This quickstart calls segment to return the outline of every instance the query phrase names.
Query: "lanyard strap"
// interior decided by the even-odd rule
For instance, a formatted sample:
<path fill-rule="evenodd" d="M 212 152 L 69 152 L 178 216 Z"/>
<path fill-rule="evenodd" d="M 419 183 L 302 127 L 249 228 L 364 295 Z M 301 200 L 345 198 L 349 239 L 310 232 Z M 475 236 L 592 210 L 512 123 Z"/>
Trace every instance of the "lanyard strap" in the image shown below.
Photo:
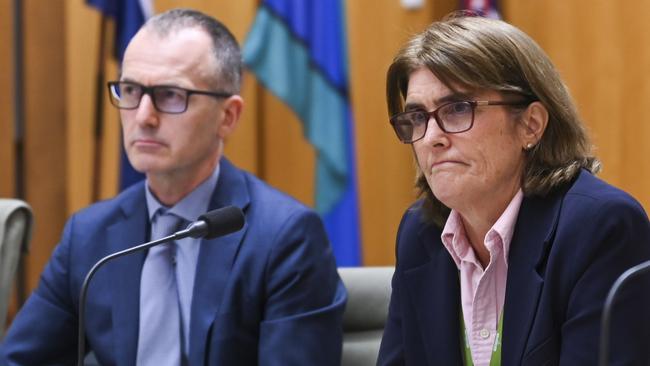
<path fill-rule="evenodd" d="M 490 361 L 490 366 L 501 366 L 501 351 L 503 327 L 503 311 L 499 317 L 497 333 L 496 334 L 494 343 L 492 349 L 492 353 Z M 464 322 L 464 318 L 461 305 L 460 316 L 461 334 L 464 334 L 464 366 L 473 366 L 473 361 L 472 359 L 470 346 L 466 328 Z"/>

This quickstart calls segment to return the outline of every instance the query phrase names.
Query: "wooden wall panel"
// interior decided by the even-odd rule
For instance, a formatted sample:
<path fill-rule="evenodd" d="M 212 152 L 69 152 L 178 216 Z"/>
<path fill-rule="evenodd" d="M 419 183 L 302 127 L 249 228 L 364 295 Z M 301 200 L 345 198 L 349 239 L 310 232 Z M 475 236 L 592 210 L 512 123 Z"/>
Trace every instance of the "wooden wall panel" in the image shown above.
<path fill-rule="evenodd" d="M 13 86 L 14 81 L 13 74 L 14 65 L 13 60 L 14 55 L 13 50 L 13 19 L 12 15 L 13 11 L 12 3 L 8 0 L 0 1 L 0 44 L 5 45 L 4 47 L 0 47 L 0 197 L 14 197 L 14 165 L 13 142 L 14 129 Z"/>
<path fill-rule="evenodd" d="M 636 2 L 634 7 L 627 7 L 618 3 L 604 0 L 594 1 L 578 0 L 574 1 L 530 2 L 510 0 L 504 2 L 506 19 L 532 36 L 549 55 L 560 71 L 574 97 L 595 144 L 597 154 L 605 164 L 600 177 L 627 191 L 640 200 L 647 211 L 650 207 L 650 158 L 650 148 L 647 142 L 650 138 L 650 119 L 647 110 L 650 105 L 650 58 L 650 26 L 647 20 L 650 4 L 647 0 Z"/>
<path fill-rule="evenodd" d="M 66 42 L 65 52 L 66 60 L 65 66 L 67 85 L 65 103 L 68 112 L 65 121 L 68 131 L 67 156 L 68 168 L 67 172 L 66 199 L 69 214 L 82 208 L 93 202 L 93 169 L 95 154 L 95 93 L 98 53 L 98 41 L 100 21 L 99 13 L 88 6 L 81 6 L 76 2 L 67 1 L 65 6 L 66 14 L 65 30 Z"/>
<path fill-rule="evenodd" d="M 35 218 L 35 231 L 32 239 L 31 252 L 27 261 L 27 282 L 31 288 L 35 287 L 39 275 L 60 235 L 66 215 L 66 157 L 67 131 L 65 120 L 65 94 L 64 19 L 64 0 L 55 0 L 44 2 L 37 0 L 24 1 L 25 17 L 25 118 L 26 199 L 33 207 Z"/>

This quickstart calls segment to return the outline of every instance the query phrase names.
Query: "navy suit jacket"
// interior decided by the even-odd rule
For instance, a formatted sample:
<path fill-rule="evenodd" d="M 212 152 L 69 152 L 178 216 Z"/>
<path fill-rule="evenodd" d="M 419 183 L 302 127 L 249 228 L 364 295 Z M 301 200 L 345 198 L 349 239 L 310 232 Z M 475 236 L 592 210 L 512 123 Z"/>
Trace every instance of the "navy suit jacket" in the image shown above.
<path fill-rule="evenodd" d="M 338 276 L 333 256 L 321 221 L 314 212 L 222 159 L 220 177 L 210 203 L 210 209 L 231 205 L 242 208 L 247 222 L 242 230 L 216 239 L 202 241 L 197 265 L 191 312 L 189 361 L 191 365 L 332 365 L 340 363 L 342 333 L 341 320 L 346 298 L 345 290 Z M 139 183 L 111 200 L 96 204 L 72 216 L 66 225 L 62 238 L 43 273 L 38 287 L 16 317 L 1 348 L 0 363 L 28 365 L 74 364 L 76 359 L 78 297 L 83 280 L 92 265 L 102 257 L 146 241 L 149 230 L 144 183 Z M 140 275 L 145 255 L 143 251 L 109 262 L 97 272 L 89 288 L 86 311 L 86 344 L 102 365 L 135 365 L 138 336 Z"/>
<path fill-rule="evenodd" d="M 650 223 L 642 207 L 627 194 L 582 171 L 571 186 L 543 197 L 524 197 L 509 250 L 507 282 L 503 318 L 502 365 L 596 365 L 602 308 L 608 291 L 618 276 L 627 269 L 650 258 Z M 460 325 L 460 293 L 458 269 L 440 239 L 441 229 L 424 222 L 421 217 L 421 201 L 407 211 L 401 223 L 397 239 L 397 266 L 392 282 L 393 289 L 388 319 L 381 345 L 378 365 L 462 365 Z M 650 286 L 648 281 L 639 280 L 627 286 L 614 310 L 610 351 L 612 364 L 648 365 L 650 350 Z"/>

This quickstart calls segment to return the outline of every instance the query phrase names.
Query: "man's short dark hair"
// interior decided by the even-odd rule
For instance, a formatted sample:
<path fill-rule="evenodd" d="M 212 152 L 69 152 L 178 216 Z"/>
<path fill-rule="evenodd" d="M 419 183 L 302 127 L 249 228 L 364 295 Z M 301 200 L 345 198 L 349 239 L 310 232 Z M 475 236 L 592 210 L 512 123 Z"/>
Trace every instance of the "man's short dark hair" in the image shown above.
<path fill-rule="evenodd" d="M 179 8 L 170 10 L 154 16 L 147 21 L 145 27 L 151 29 L 161 36 L 166 36 L 171 33 L 183 29 L 197 27 L 203 30 L 210 36 L 213 46 L 213 53 L 217 65 L 217 69 L 214 73 L 215 77 L 212 81 L 219 90 L 235 94 L 239 93 L 241 85 L 242 59 L 239 45 L 235 38 L 226 26 L 216 19 L 210 16 L 198 11 L 190 9 Z"/>

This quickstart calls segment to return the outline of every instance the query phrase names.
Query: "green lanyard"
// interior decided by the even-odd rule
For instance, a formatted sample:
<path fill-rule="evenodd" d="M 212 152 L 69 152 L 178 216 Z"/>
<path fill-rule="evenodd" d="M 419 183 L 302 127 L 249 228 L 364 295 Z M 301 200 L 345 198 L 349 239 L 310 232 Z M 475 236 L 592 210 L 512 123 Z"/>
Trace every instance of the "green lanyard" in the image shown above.
<path fill-rule="evenodd" d="M 490 361 L 490 366 L 501 366 L 501 347 L 503 330 L 503 312 L 499 317 L 498 327 L 493 347 L 493 350 Z M 464 322 L 464 318 L 461 306 L 460 312 L 461 334 L 464 334 L 464 366 L 473 366 L 473 363 L 471 355 L 471 351 L 467 334 L 467 331 Z"/>

